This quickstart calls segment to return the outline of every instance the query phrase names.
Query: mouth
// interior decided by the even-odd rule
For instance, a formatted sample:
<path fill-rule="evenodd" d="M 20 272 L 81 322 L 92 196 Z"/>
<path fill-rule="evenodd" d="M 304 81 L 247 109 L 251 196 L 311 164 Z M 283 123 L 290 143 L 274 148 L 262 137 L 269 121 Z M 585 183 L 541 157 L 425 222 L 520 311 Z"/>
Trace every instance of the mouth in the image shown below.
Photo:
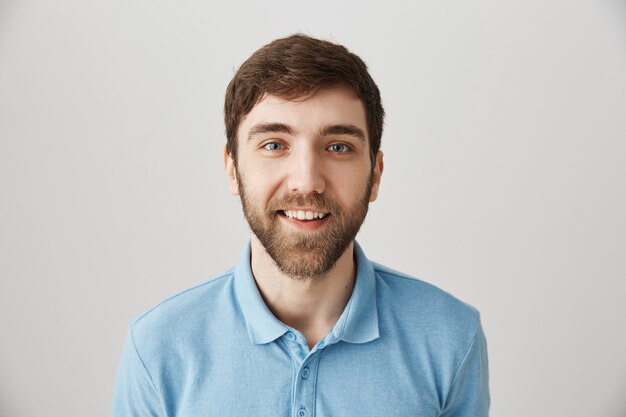
<path fill-rule="evenodd" d="M 329 212 L 310 210 L 281 210 L 277 212 L 287 218 L 295 220 L 304 221 L 308 221 L 323 220 L 331 214 Z"/>
<path fill-rule="evenodd" d="M 277 213 L 279 218 L 283 219 L 283 222 L 296 230 L 308 232 L 312 232 L 320 230 L 327 225 L 328 220 L 333 216 L 328 212 L 313 210 L 308 210 L 290 209 L 288 210 L 279 210 Z"/>

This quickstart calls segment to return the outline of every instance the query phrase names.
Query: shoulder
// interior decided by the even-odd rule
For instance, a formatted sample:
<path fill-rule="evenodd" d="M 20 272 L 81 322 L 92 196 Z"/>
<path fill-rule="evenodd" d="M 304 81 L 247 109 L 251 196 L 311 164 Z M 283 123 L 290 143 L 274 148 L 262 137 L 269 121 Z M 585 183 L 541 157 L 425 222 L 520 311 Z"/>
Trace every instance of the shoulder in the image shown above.
<path fill-rule="evenodd" d="M 138 317 L 130 323 L 130 329 L 136 342 L 146 342 L 150 340 L 165 340 L 172 337 L 177 337 L 186 332 L 208 325 L 210 321 L 216 319 L 216 313 L 223 311 L 225 305 L 232 305 L 234 296 L 232 286 L 234 270 L 232 269 L 220 275 L 178 293 L 164 300 Z"/>
<path fill-rule="evenodd" d="M 415 373 L 436 387 L 438 392 L 446 399 L 454 381 L 462 377 L 471 382 L 462 385 L 474 387 L 483 387 L 482 381 L 486 380 L 486 345 L 478 311 L 473 307 L 434 285 L 384 266 L 374 263 L 381 340 L 393 349 L 398 346 L 402 347 L 398 356 L 402 358 L 401 362 L 410 364 Z"/>
<path fill-rule="evenodd" d="M 394 316 L 396 322 L 404 322 L 412 328 L 446 338 L 451 338 L 462 343 L 470 341 L 480 329 L 480 316 L 478 310 L 447 292 L 434 285 L 379 264 L 373 263 L 375 274 L 377 278 L 378 296 L 384 311 Z"/>

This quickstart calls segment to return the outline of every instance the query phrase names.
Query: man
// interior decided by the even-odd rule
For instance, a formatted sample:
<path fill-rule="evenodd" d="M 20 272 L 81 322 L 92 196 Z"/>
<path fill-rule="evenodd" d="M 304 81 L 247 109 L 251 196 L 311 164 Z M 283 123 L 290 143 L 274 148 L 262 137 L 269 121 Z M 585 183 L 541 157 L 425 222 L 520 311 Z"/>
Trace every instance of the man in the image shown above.
<path fill-rule="evenodd" d="M 342 46 L 298 34 L 270 43 L 253 54 L 239 69 L 227 89 L 225 107 L 227 143 L 224 157 L 229 191 L 241 198 L 244 214 L 253 232 L 237 266 L 223 275 L 170 298 L 131 323 L 118 374 L 113 407 L 113 416 L 278 416 L 309 417 L 318 416 L 487 417 L 489 404 L 486 346 L 477 311 L 428 284 L 369 261 L 354 239 L 368 211 L 368 204 L 376 199 L 383 170 L 383 154 L 379 151 L 384 114 L 378 89 L 362 60 Z"/>

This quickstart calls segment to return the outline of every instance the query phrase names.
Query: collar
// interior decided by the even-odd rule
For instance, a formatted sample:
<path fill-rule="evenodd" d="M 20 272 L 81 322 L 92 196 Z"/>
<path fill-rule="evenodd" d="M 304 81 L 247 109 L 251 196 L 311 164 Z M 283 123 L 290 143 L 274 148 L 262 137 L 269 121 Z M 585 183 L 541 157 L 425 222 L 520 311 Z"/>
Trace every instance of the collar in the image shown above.
<path fill-rule="evenodd" d="M 375 275 L 373 265 L 366 257 L 359 244 L 355 240 L 354 247 L 357 274 L 353 292 L 342 314 L 325 340 L 327 345 L 335 343 L 340 340 L 351 343 L 364 343 L 377 339 L 379 335 Z M 235 290 L 246 324 L 249 340 L 254 344 L 265 344 L 271 342 L 285 334 L 290 328 L 275 317 L 265 304 L 259 292 L 250 267 L 251 255 L 251 244 L 248 242 L 234 271 L 235 278 Z"/>

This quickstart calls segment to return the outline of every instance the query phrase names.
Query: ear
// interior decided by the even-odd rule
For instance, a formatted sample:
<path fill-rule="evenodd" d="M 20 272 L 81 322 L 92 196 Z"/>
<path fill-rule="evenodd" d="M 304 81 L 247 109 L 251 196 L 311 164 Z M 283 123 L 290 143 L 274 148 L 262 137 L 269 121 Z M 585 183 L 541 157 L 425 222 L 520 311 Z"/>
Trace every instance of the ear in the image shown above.
<path fill-rule="evenodd" d="M 384 167 L 383 156 L 383 151 L 378 151 L 376 158 L 375 164 L 373 170 L 373 179 L 372 188 L 369 201 L 371 202 L 375 201 L 378 195 L 379 188 Z"/>
<path fill-rule="evenodd" d="M 225 147 L 224 150 L 224 163 L 226 174 L 227 180 L 227 184 L 229 192 L 234 195 L 239 195 L 239 188 L 237 178 L 237 172 L 234 161 L 231 155 Z"/>

